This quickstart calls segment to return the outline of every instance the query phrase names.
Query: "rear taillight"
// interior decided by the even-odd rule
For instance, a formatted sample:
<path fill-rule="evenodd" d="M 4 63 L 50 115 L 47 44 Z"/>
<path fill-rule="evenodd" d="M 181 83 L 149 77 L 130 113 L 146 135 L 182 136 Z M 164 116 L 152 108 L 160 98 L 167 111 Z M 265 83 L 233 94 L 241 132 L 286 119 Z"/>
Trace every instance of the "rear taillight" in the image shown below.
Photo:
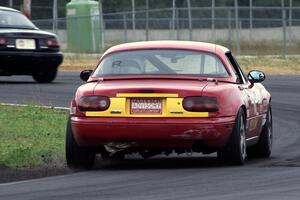
<path fill-rule="evenodd" d="M 0 46 L 2 46 L 6 45 L 6 40 L 4 38 L 0 38 Z"/>
<path fill-rule="evenodd" d="M 102 96 L 87 96 L 80 98 L 80 99 L 78 103 L 78 109 L 81 111 L 104 111 L 108 109 L 110 105 L 110 101 L 108 97 Z"/>
<path fill-rule="evenodd" d="M 183 101 L 183 108 L 188 111 L 193 112 L 216 112 L 219 110 L 219 106 L 217 101 L 216 98 L 212 97 L 186 97 Z"/>
<path fill-rule="evenodd" d="M 59 44 L 56 38 L 49 38 L 47 41 L 47 46 L 53 48 L 59 48 Z"/>
<path fill-rule="evenodd" d="M 77 109 L 75 100 L 74 99 L 71 101 L 70 108 L 70 115 L 75 115 L 76 113 L 76 111 Z"/>

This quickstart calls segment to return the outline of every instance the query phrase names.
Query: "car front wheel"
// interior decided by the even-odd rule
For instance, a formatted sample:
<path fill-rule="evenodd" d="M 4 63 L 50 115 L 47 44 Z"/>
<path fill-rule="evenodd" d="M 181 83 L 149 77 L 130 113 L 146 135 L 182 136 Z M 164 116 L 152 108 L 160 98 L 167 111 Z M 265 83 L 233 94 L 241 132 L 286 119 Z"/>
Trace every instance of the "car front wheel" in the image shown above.
<path fill-rule="evenodd" d="M 71 169 L 87 170 L 91 169 L 94 165 L 95 159 L 95 152 L 90 149 L 86 147 L 80 147 L 75 140 L 72 129 L 70 119 L 68 121 L 66 133 L 66 156 L 67 166 Z"/>
<path fill-rule="evenodd" d="M 246 126 L 245 121 L 246 123 L 246 118 L 243 110 L 241 109 L 240 109 L 236 118 L 236 121 L 232 131 L 232 133 L 226 146 L 222 149 L 217 152 L 218 158 L 223 164 L 237 165 L 241 165 L 244 164 L 246 157 Z"/>
<path fill-rule="evenodd" d="M 35 81 L 39 83 L 49 83 L 51 82 L 56 78 L 57 74 L 57 69 L 50 69 L 48 70 L 47 70 L 33 74 L 32 76 Z"/>

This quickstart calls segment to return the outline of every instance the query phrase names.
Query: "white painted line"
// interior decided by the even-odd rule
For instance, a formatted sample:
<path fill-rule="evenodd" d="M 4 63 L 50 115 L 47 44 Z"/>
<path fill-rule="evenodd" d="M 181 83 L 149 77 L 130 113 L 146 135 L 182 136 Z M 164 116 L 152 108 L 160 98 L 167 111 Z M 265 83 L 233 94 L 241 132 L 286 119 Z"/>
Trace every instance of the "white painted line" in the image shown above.
<path fill-rule="evenodd" d="M 49 106 L 33 105 L 24 104 L 20 104 L 4 103 L 0 103 L 0 105 L 5 106 L 13 106 L 26 107 L 30 107 L 28 106 L 39 108 L 54 109 L 58 110 L 62 110 L 69 111 L 70 109 L 66 107 L 63 107 Z"/>
<path fill-rule="evenodd" d="M 84 174 L 92 172 L 90 171 L 86 171 L 84 172 L 77 172 L 64 175 L 60 175 L 44 177 L 33 179 L 25 180 L 21 181 L 17 181 L 5 183 L 0 183 L 0 187 L 5 186 L 6 186 L 21 184 L 35 182 L 41 181 L 45 181 L 49 180 L 49 181 L 54 179 L 67 177 L 71 176 Z"/>

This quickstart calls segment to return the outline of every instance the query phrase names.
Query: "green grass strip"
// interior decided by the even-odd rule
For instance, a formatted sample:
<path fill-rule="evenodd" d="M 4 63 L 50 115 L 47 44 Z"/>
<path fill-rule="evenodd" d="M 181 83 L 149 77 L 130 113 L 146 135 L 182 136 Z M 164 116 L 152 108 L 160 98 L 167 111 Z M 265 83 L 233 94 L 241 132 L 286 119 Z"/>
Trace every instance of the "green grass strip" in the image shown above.
<path fill-rule="evenodd" d="M 12 106 L 0 106 L 0 165 L 17 168 L 41 166 L 60 167 L 64 165 L 65 161 L 64 145 L 65 131 L 68 114 L 66 111 L 55 110 L 28 106 L 24 107 Z"/>

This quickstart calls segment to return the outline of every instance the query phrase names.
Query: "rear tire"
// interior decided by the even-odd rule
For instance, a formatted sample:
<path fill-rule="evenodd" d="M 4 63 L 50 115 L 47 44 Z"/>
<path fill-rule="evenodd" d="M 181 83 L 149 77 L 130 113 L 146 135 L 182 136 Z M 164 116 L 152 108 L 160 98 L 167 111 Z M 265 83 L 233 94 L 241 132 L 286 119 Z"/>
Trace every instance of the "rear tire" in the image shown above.
<path fill-rule="evenodd" d="M 243 109 L 240 109 L 237 115 L 235 124 L 233 128 L 232 133 L 226 146 L 222 149 L 217 152 L 218 158 L 223 164 L 234 165 L 243 165 L 245 161 L 246 157 L 246 118 Z"/>
<path fill-rule="evenodd" d="M 71 169 L 88 170 L 92 168 L 93 168 L 95 161 L 95 152 L 90 149 L 86 147 L 80 147 L 75 140 L 72 129 L 70 119 L 68 121 L 66 135 L 66 156 L 67 166 Z"/>
<path fill-rule="evenodd" d="M 271 106 L 270 106 L 267 113 L 266 121 L 264 125 L 258 142 L 256 145 L 252 146 L 247 149 L 247 153 L 248 157 L 253 158 L 266 158 L 270 157 L 272 148 L 273 136 L 272 117 L 272 111 Z"/>
<path fill-rule="evenodd" d="M 57 74 L 57 69 L 49 69 L 47 70 L 33 74 L 32 76 L 35 81 L 39 83 L 49 83 L 51 82 L 56 78 Z"/>

